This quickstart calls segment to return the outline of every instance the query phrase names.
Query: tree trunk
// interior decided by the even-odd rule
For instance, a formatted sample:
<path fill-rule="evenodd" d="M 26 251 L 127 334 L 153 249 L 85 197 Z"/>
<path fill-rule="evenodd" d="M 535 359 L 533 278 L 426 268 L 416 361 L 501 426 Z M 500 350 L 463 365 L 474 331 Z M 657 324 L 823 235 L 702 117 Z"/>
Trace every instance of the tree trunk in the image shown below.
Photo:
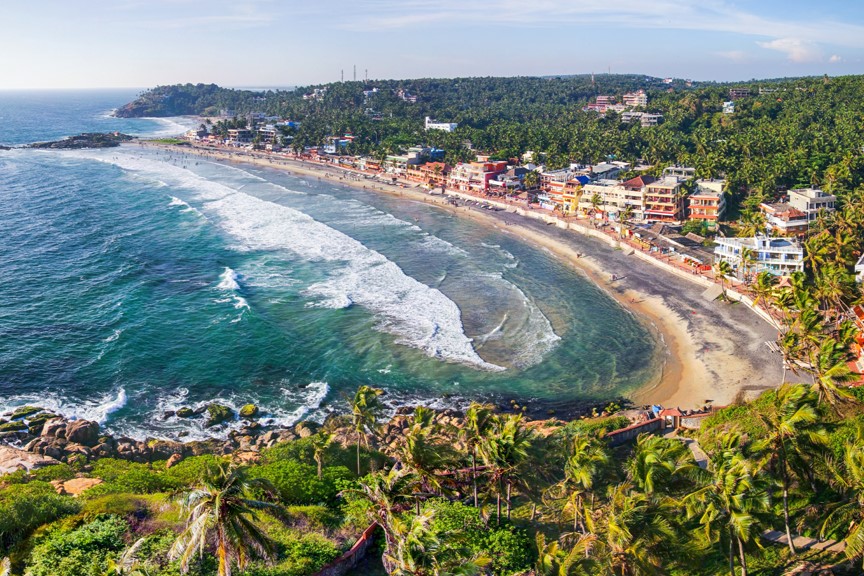
<path fill-rule="evenodd" d="M 219 526 L 217 529 L 217 552 L 219 564 L 218 565 L 218 572 L 219 576 L 226 576 L 229 572 L 229 567 L 227 555 L 227 544 L 226 537 L 223 526 Z"/>
<path fill-rule="evenodd" d="M 735 572 L 734 555 L 734 538 L 731 527 L 730 530 L 729 555 L 729 560 L 730 576 L 736 576 Z"/>
<path fill-rule="evenodd" d="M 472 447 L 472 471 L 473 491 L 474 507 L 477 508 L 478 506 L 478 490 L 477 486 L 476 463 L 476 447 Z"/>
<path fill-rule="evenodd" d="M 788 545 L 790 550 L 793 555 L 797 554 L 792 537 L 789 520 L 788 493 L 788 473 L 784 464 L 783 469 L 783 507 L 785 528 L 788 541 Z"/>
<path fill-rule="evenodd" d="M 507 519 L 509 522 L 511 515 L 511 490 L 512 486 L 510 481 L 508 481 L 507 484 L 506 505 L 507 509 Z"/>
<path fill-rule="evenodd" d="M 740 560 L 741 565 L 742 569 L 741 572 L 741 576 L 747 576 L 747 569 L 746 558 L 743 546 L 743 543 L 741 539 L 736 537 L 738 544 Z"/>
<path fill-rule="evenodd" d="M 356 460 L 357 472 L 358 478 L 361 474 L 360 465 L 360 442 L 359 437 L 357 442 L 356 449 Z"/>
<path fill-rule="evenodd" d="M 323 473 L 322 466 L 322 460 L 319 458 L 316 463 L 317 463 L 317 475 L 319 480 L 323 479 L 322 478 Z"/>
<path fill-rule="evenodd" d="M 496 496 L 497 502 L 496 523 L 500 526 L 501 508 L 501 499 L 500 484 Z"/>

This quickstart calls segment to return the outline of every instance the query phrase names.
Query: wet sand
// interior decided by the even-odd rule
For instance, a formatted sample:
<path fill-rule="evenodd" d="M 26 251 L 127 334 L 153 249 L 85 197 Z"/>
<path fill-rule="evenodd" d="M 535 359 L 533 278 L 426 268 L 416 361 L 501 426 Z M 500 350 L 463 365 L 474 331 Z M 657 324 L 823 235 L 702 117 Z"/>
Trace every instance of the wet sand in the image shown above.
<path fill-rule="evenodd" d="M 763 344 L 776 338 L 776 329 L 754 313 L 746 304 L 706 300 L 701 296 L 706 287 L 669 272 L 630 253 L 631 249 L 617 249 L 602 241 L 571 230 L 566 230 L 508 211 L 488 211 L 468 205 L 453 206 L 442 196 L 429 194 L 420 188 L 395 185 L 337 168 L 292 159 L 259 157 L 243 153 L 205 148 L 168 146 L 149 143 L 177 154 L 195 154 L 221 161 L 244 162 L 316 178 L 328 178 L 338 183 L 398 196 L 432 205 L 487 224 L 541 248 L 579 270 L 635 316 L 663 342 L 663 367 L 657 378 L 630 396 L 635 404 L 658 404 L 694 410 L 709 401 L 716 405 L 730 404 L 741 391 L 748 396 L 779 385 L 782 377 L 781 358 Z M 609 279 L 613 273 L 620 279 L 613 282 Z"/>

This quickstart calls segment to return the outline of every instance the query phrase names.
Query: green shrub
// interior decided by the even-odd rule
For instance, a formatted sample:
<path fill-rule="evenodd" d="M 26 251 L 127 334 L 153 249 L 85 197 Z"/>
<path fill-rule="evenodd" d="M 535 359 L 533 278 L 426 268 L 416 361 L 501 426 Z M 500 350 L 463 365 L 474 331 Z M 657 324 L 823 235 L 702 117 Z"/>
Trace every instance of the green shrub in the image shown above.
<path fill-rule="evenodd" d="M 204 455 L 186 458 L 166 471 L 165 475 L 173 485 L 184 487 L 192 486 L 198 483 L 201 479 L 205 471 L 209 468 L 215 467 L 228 460 L 224 457 L 209 455 Z"/>
<path fill-rule="evenodd" d="M 337 558 L 340 554 L 333 542 L 318 534 L 310 533 L 291 539 L 280 546 L 280 560 L 276 565 L 269 567 L 258 564 L 245 572 L 245 576 L 305 576 L 315 573 L 329 563 Z"/>
<path fill-rule="evenodd" d="M 51 576 L 64 575 L 87 576 L 103 576 L 107 569 L 107 561 L 125 548 L 124 535 L 129 527 L 127 522 L 118 516 L 107 515 L 97 517 L 90 522 L 70 531 L 58 530 L 50 534 L 34 548 L 31 554 L 31 561 L 27 571 L 27 576 Z"/>
<path fill-rule="evenodd" d="M 83 505 L 82 512 L 89 515 L 103 515 L 110 514 L 124 516 L 135 514 L 140 514 L 142 510 L 147 510 L 147 502 L 140 496 L 127 493 L 111 493 L 103 495 L 90 495 L 90 491 L 88 491 L 88 497 Z M 96 490 L 100 485 L 90 490 Z"/>
<path fill-rule="evenodd" d="M 312 443 L 312 436 L 288 442 L 280 443 L 266 449 L 261 452 L 263 464 L 267 464 L 285 460 L 293 460 L 310 465 L 316 465 Z M 333 443 L 325 449 L 323 462 L 327 466 L 342 466 L 352 471 L 356 471 L 356 446 L 343 447 L 337 443 Z M 384 469 L 389 461 L 386 456 L 379 452 L 361 446 L 361 461 L 364 470 L 371 469 Z"/>
<path fill-rule="evenodd" d="M 73 468 L 67 464 L 63 463 L 49 466 L 31 471 L 23 470 L 19 470 L 13 473 L 0 477 L 0 480 L 8 484 L 19 484 L 34 481 L 38 481 L 49 482 L 55 480 L 68 480 L 75 477 L 75 472 Z"/>
<path fill-rule="evenodd" d="M 147 465 L 123 460 L 106 458 L 97 460 L 93 468 L 92 476 L 103 479 L 108 485 L 121 487 L 127 492 L 142 494 L 167 491 L 177 488 L 179 484 L 162 472 L 158 472 Z M 102 488 L 101 494 L 111 493 L 111 487 Z"/>
<path fill-rule="evenodd" d="M 531 538 L 523 531 L 510 526 L 492 531 L 488 536 L 484 550 L 486 554 L 492 561 L 492 573 L 502 575 L 520 573 L 529 568 L 534 560 L 533 544 Z"/>
<path fill-rule="evenodd" d="M 33 481 L 26 484 L 12 485 L 0 490 L 0 557 L 11 546 L 23 540 L 34 530 L 40 526 L 67 515 L 77 513 L 81 505 L 71 497 L 58 495 L 53 486 L 45 482 Z"/>
<path fill-rule="evenodd" d="M 324 467 L 322 480 L 317 477 L 317 469 L 313 466 L 290 460 L 283 460 L 250 469 L 250 476 L 266 479 L 274 485 L 283 501 L 288 504 L 306 504 L 335 503 L 339 489 L 336 485 L 338 481 L 352 477 L 351 471 L 343 467 Z"/>

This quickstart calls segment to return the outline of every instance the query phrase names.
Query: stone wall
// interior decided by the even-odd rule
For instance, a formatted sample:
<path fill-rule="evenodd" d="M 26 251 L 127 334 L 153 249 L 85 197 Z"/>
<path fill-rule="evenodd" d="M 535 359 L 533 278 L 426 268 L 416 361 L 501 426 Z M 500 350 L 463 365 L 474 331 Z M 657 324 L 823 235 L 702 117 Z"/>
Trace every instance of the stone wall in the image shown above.
<path fill-rule="evenodd" d="M 640 434 L 645 433 L 658 431 L 663 429 L 664 425 L 663 419 L 659 418 L 655 418 L 645 422 L 629 426 L 609 433 L 606 437 L 608 443 L 612 446 L 617 446 L 635 440 Z"/>
<path fill-rule="evenodd" d="M 351 549 L 313 575 L 314 576 L 342 576 L 355 567 L 358 563 L 364 559 L 369 549 L 374 542 L 374 533 L 378 527 L 377 524 L 372 524 L 362 533 L 360 537 Z"/>

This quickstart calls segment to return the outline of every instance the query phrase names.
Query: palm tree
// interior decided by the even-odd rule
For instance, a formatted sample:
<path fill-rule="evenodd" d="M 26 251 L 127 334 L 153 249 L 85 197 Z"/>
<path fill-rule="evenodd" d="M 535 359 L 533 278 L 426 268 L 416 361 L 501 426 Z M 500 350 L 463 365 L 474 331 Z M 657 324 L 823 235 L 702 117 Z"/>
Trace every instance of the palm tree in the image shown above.
<path fill-rule="evenodd" d="M 816 392 L 820 403 L 826 403 L 839 412 L 838 403 L 849 400 L 853 397 L 849 392 L 840 388 L 841 385 L 857 381 L 861 377 L 850 369 L 847 363 L 847 349 L 841 346 L 834 338 L 829 336 L 823 339 L 820 346 L 811 356 L 811 363 L 807 370 L 813 377 L 812 389 Z"/>
<path fill-rule="evenodd" d="M 720 281 L 723 294 L 724 298 L 726 297 L 726 292 L 725 283 L 728 276 L 732 274 L 732 266 L 728 261 L 724 260 L 719 260 L 715 265 L 715 275 Z"/>
<path fill-rule="evenodd" d="M 768 433 L 757 445 L 756 451 L 763 454 L 764 463 L 775 476 L 779 476 L 783 492 L 783 502 L 784 524 L 790 550 L 794 555 L 796 552 L 792 537 L 789 519 L 789 496 L 790 480 L 796 464 L 801 464 L 818 449 L 824 447 L 827 441 L 827 435 L 824 430 L 812 426 L 819 420 L 814 406 L 815 400 L 813 392 L 803 385 L 795 385 L 783 384 L 773 395 L 772 403 L 755 412 Z"/>
<path fill-rule="evenodd" d="M 478 508 L 477 467 L 477 450 L 483 440 L 487 435 L 491 427 L 493 415 L 493 406 L 472 402 L 466 412 L 463 424 L 459 431 L 459 437 L 471 454 L 472 477 L 474 506 Z"/>
<path fill-rule="evenodd" d="M 842 471 L 834 470 L 834 482 L 841 491 L 842 500 L 835 504 L 831 505 L 822 527 L 821 534 L 823 538 L 835 531 L 845 535 L 845 553 L 849 560 L 864 556 L 864 428 L 859 426 L 855 441 L 846 445 L 844 453 Z"/>
<path fill-rule="evenodd" d="M 285 508 L 275 502 L 275 489 L 263 479 L 251 479 L 247 477 L 244 468 L 223 464 L 207 471 L 200 486 L 186 494 L 183 499 L 183 507 L 187 512 L 186 527 L 177 538 L 169 553 L 171 560 L 180 559 L 181 573 L 187 573 L 191 559 L 202 554 L 209 536 L 215 532 L 219 576 L 232 576 L 232 560 L 242 571 L 247 566 L 250 556 L 255 555 L 271 561 L 276 555 L 275 544 L 265 533 L 256 521 L 258 511 L 285 523 L 289 522 Z M 263 493 L 270 501 L 259 500 L 249 497 L 254 490 Z"/>
<path fill-rule="evenodd" d="M 569 548 L 562 543 L 568 539 L 565 535 L 561 540 L 553 540 L 547 543 L 546 538 L 540 531 L 536 533 L 536 543 L 538 555 L 534 571 L 537 576 L 590 576 L 596 573 L 596 564 L 593 559 L 589 558 L 592 547 L 596 540 L 596 535 L 580 535 Z"/>
<path fill-rule="evenodd" d="M 419 491 L 439 493 L 443 487 L 437 471 L 447 467 L 448 461 L 451 454 L 450 448 L 437 440 L 438 425 L 434 422 L 435 412 L 427 407 L 420 406 L 416 408 L 409 420 L 408 428 L 403 432 L 401 440 L 397 448 L 397 458 L 403 467 L 416 474 L 420 480 Z M 419 515 L 419 497 L 417 503 Z"/>
<path fill-rule="evenodd" d="M 504 417 L 494 415 L 489 436 L 480 443 L 480 454 L 490 471 L 491 484 L 496 495 L 496 519 L 500 524 L 502 491 L 506 488 L 507 519 L 510 519 L 511 503 L 511 496 L 513 484 L 518 478 L 519 466 L 526 459 L 532 440 L 532 433 L 524 427 L 521 414 Z"/>
<path fill-rule="evenodd" d="M 753 267 L 757 261 L 756 253 L 753 249 L 746 247 L 742 247 L 739 257 L 740 257 L 740 264 L 742 277 L 745 281 L 749 282 L 751 272 Z"/>
<path fill-rule="evenodd" d="M 647 495 L 635 490 L 632 484 L 626 482 L 611 487 L 609 493 L 609 505 L 606 511 L 606 542 L 608 549 L 608 566 L 612 574 L 625 576 L 658 573 L 663 564 L 666 551 L 671 548 L 677 536 L 670 519 L 674 510 L 669 499 L 652 499 Z"/>
<path fill-rule="evenodd" d="M 757 274 L 754 282 L 751 287 L 754 295 L 752 307 L 756 308 L 760 302 L 765 304 L 767 308 L 774 296 L 776 291 L 776 285 L 778 281 L 777 277 L 767 271 L 762 271 Z"/>
<path fill-rule="evenodd" d="M 378 416 L 383 407 L 378 397 L 383 394 L 383 390 L 364 385 L 359 387 L 350 404 L 352 415 L 352 427 L 357 436 L 356 451 L 357 476 L 361 476 L 360 459 L 360 453 L 361 441 L 368 449 L 368 434 L 374 431 Z"/>
<path fill-rule="evenodd" d="M 328 433 L 321 432 L 311 437 L 311 442 L 313 450 L 313 457 L 317 466 L 317 475 L 320 480 L 323 474 L 323 464 L 325 452 L 331 444 L 334 436 Z"/>
<path fill-rule="evenodd" d="M 681 441 L 648 434 L 643 434 L 638 437 L 634 454 L 627 463 L 628 476 L 640 490 L 649 495 L 666 492 L 674 477 L 693 471 L 695 464 L 693 457 L 688 447 Z"/>
<path fill-rule="evenodd" d="M 756 514 L 767 507 L 767 499 L 756 478 L 754 466 L 742 453 L 742 437 L 735 432 L 724 432 L 719 437 L 719 449 L 712 455 L 709 478 L 705 483 L 682 499 L 689 518 L 697 518 L 702 530 L 701 534 L 708 543 L 721 543 L 728 539 L 730 575 L 735 576 L 735 544 L 737 548 L 743 576 L 747 575 L 747 567 L 744 545 L 756 538 L 759 531 Z"/>
<path fill-rule="evenodd" d="M 595 481 L 603 468 L 609 463 L 609 457 L 604 445 L 594 437 L 586 435 L 578 435 L 573 438 L 570 447 L 570 454 L 565 464 L 565 477 L 563 481 L 550 487 L 544 495 L 554 501 L 563 501 L 562 514 L 572 513 L 574 532 L 578 531 L 584 534 L 592 530 L 590 510 L 586 501 L 586 496 L 592 493 Z"/>

